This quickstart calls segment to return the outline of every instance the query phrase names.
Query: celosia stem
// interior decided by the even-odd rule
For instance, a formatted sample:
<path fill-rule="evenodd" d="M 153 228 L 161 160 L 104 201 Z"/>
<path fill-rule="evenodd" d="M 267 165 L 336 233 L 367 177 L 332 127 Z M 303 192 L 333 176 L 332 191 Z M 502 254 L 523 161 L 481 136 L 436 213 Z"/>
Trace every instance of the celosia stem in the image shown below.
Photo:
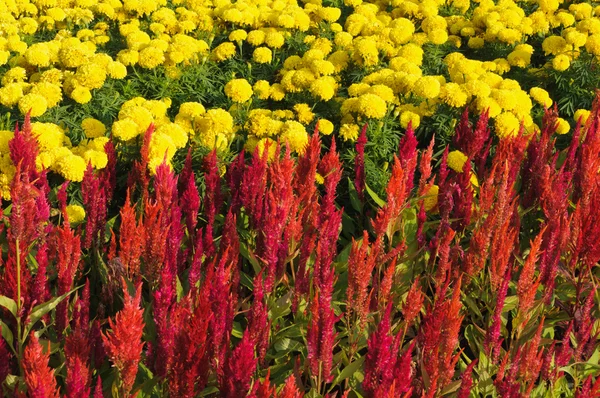
<path fill-rule="evenodd" d="M 23 376 L 22 357 L 22 341 L 21 318 L 21 272 L 20 249 L 20 239 L 16 237 L 15 243 L 16 255 L 17 289 L 17 311 L 16 315 L 17 323 L 17 359 L 18 359 L 20 375 Z"/>

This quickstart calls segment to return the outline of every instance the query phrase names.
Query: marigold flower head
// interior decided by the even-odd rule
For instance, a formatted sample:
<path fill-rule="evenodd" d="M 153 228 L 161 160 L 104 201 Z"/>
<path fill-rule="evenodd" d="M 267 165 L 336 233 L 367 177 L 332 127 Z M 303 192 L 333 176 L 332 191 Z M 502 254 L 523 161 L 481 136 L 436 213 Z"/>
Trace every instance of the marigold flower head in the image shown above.
<path fill-rule="evenodd" d="M 248 101 L 252 97 L 253 91 L 251 86 L 246 79 L 233 79 L 228 82 L 225 86 L 224 90 L 226 95 L 233 101 L 237 103 L 243 103 Z"/>
<path fill-rule="evenodd" d="M 37 94 L 31 93 L 26 95 L 25 95 L 19 99 L 18 104 L 20 112 L 24 115 L 30 112 L 30 117 L 37 117 L 42 115 L 46 112 L 47 108 L 47 102 L 44 96 Z"/>

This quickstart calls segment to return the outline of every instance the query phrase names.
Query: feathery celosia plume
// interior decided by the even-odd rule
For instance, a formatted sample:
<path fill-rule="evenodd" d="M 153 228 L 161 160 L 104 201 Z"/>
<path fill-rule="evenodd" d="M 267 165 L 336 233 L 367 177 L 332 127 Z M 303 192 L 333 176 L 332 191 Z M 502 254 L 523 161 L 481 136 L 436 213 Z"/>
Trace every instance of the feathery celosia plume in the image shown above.
<path fill-rule="evenodd" d="M 365 123 L 362 128 L 360 135 L 356 143 L 356 152 L 354 168 L 355 170 L 355 174 L 354 183 L 359 197 L 361 201 L 364 200 L 365 178 L 365 169 L 364 156 L 365 148 L 367 141 L 366 131 L 367 131 L 368 124 Z"/>
<path fill-rule="evenodd" d="M 49 360 L 49 355 L 48 350 L 44 350 L 34 332 L 32 331 L 29 338 L 29 342 L 25 350 L 22 364 L 25 382 L 27 389 L 27 396 L 34 398 L 59 398 L 59 393 L 54 375 L 54 370 L 50 368 L 48 364 Z"/>
<path fill-rule="evenodd" d="M 83 243 L 83 248 L 90 248 L 92 244 L 99 244 L 103 243 L 104 233 L 106 220 L 107 202 L 108 202 L 106 191 L 109 187 L 105 182 L 104 178 L 94 173 L 91 163 L 88 163 L 81 186 L 82 197 L 86 213 L 85 237 Z"/>
<path fill-rule="evenodd" d="M 191 241 L 194 241 L 198 215 L 201 203 L 199 193 L 195 181 L 195 176 L 192 170 L 188 176 L 186 181 L 183 182 L 184 188 L 179 200 L 182 213 L 185 215 L 186 226 Z M 182 175 L 180 178 L 184 178 Z"/>
<path fill-rule="evenodd" d="M 421 311 L 424 301 L 425 297 L 421 289 L 420 284 L 420 279 L 416 278 L 411 287 L 409 291 L 405 302 L 402 308 L 402 314 L 407 325 L 411 325 L 412 323 L 417 317 Z"/>
<path fill-rule="evenodd" d="M 535 334 L 532 339 L 527 342 L 523 350 L 518 374 L 523 382 L 525 384 L 529 385 L 529 388 L 533 388 L 534 384 L 537 379 L 543 364 L 543 348 L 540 348 L 541 336 L 544 323 L 544 318 L 542 316 Z"/>
<path fill-rule="evenodd" d="M 80 237 L 70 226 L 67 219 L 61 227 L 55 229 L 52 238 L 52 250 L 56 255 L 56 267 L 58 279 L 58 294 L 62 295 L 70 291 L 73 287 L 75 276 L 80 266 L 81 252 L 81 246 Z M 58 305 L 56 313 L 56 327 L 59 333 L 62 333 L 66 327 L 68 322 L 68 302 L 64 301 Z"/>
<path fill-rule="evenodd" d="M 109 358 L 115 367 L 118 369 L 121 383 L 120 388 L 121 394 L 126 397 L 131 396 L 131 392 L 136 376 L 144 344 L 142 338 L 144 326 L 143 315 L 143 310 L 140 306 L 141 296 L 141 283 L 137 284 L 135 296 L 130 295 L 124 282 L 124 306 L 122 310 L 118 312 L 114 320 L 109 318 L 110 331 L 102 335 L 103 342 Z"/>
<path fill-rule="evenodd" d="M 144 135 L 142 147 L 140 149 L 140 159 L 134 162 L 134 164 L 128 176 L 127 187 L 133 191 L 136 184 L 140 184 L 140 189 L 142 202 L 145 200 L 150 180 L 150 174 L 149 176 L 148 166 L 150 150 L 150 145 L 155 128 L 154 124 L 150 124 Z"/>
<path fill-rule="evenodd" d="M 249 391 L 253 375 L 257 366 L 257 359 L 254 353 L 254 342 L 246 329 L 241 341 L 236 347 L 231 354 L 227 356 L 223 375 L 219 378 L 220 391 L 223 397 L 230 398 L 234 398 L 246 396 Z"/>
<path fill-rule="evenodd" d="M 87 279 L 81 297 L 76 300 L 71 327 L 71 333 L 66 337 L 64 350 L 65 354 L 67 373 L 66 383 L 67 396 L 70 398 L 86 398 L 90 396 L 91 390 L 91 373 L 89 369 L 91 349 L 89 319 L 90 288 L 89 279 Z"/>
<path fill-rule="evenodd" d="M 363 231 L 363 236 L 362 241 L 358 242 L 353 240 L 348 262 L 348 284 L 346 292 L 347 298 L 347 308 L 346 312 L 347 316 L 352 315 L 356 318 L 351 320 L 353 325 L 360 331 L 366 319 L 368 312 L 368 287 L 371 281 L 373 271 L 376 261 L 376 253 L 372 253 L 369 243 L 368 231 Z"/>
<path fill-rule="evenodd" d="M 487 332 L 485 343 L 488 353 L 492 354 L 494 363 L 498 357 L 498 348 L 500 341 L 502 320 L 501 317 L 508 289 L 509 282 L 511 278 L 511 268 L 507 267 L 504 278 L 500 287 L 497 292 L 495 310 L 492 319 L 492 323 Z"/>
<path fill-rule="evenodd" d="M 250 337 L 255 343 L 257 356 L 260 366 L 264 363 L 267 350 L 269 345 L 270 323 L 268 316 L 268 308 L 265 301 L 264 294 L 264 283 L 262 279 L 262 275 L 259 273 L 254 279 L 253 290 L 254 300 L 248 316 L 248 330 Z"/>
<path fill-rule="evenodd" d="M 248 398 L 268 398 L 277 397 L 276 386 L 272 385 L 269 380 L 270 376 L 270 369 L 268 369 L 265 377 L 263 381 L 257 382 L 254 383 L 252 390 L 248 395 Z"/>
<path fill-rule="evenodd" d="M 145 245 L 145 230 L 141 221 L 136 221 L 136 213 L 134 208 L 131 204 L 130 191 L 128 188 L 127 192 L 125 202 L 120 211 L 120 218 L 121 220 L 119 234 L 119 257 L 125 269 L 127 275 L 130 280 L 135 280 L 140 277 L 140 261 Z"/>
<path fill-rule="evenodd" d="M 22 129 L 19 129 L 18 124 L 16 125 L 13 138 L 8 143 L 11 163 L 27 176 L 28 181 L 35 181 L 39 176 L 36 165 L 36 160 L 38 153 L 38 143 L 32 132 L 29 111 L 25 118 Z M 15 198 L 11 193 L 11 197 L 14 201 Z"/>
<path fill-rule="evenodd" d="M 461 385 L 456 398 L 469 398 L 472 387 L 473 382 L 472 375 L 473 369 L 477 363 L 479 359 L 475 359 L 469 364 L 463 373 L 461 377 Z"/>
<path fill-rule="evenodd" d="M 389 302 L 376 331 L 369 336 L 368 345 L 368 349 L 364 365 L 364 377 L 362 387 L 368 397 L 378 397 L 383 392 L 389 390 L 394 380 L 394 370 L 398 348 L 399 341 L 391 335 L 391 318 L 392 302 Z"/>
<path fill-rule="evenodd" d="M 518 312 L 524 316 L 523 325 L 528 318 L 528 312 L 532 305 L 541 279 L 541 275 L 534 277 L 535 270 L 539 252 L 545 228 L 544 228 L 531 243 L 531 249 L 522 269 L 517 286 L 517 294 L 519 298 Z"/>
<path fill-rule="evenodd" d="M 404 181 L 405 186 L 403 194 L 407 196 L 413 188 L 414 180 L 414 175 L 417 165 L 417 160 L 418 154 L 417 149 L 418 143 L 412 126 L 412 122 L 409 122 L 407 129 L 399 144 L 398 158 L 403 169 Z"/>
<path fill-rule="evenodd" d="M 116 174 L 117 156 L 115 148 L 113 142 L 109 140 L 105 145 L 104 148 L 108 160 L 105 168 L 101 170 L 101 175 L 103 180 L 103 184 L 107 202 L 111 202 L 116 188 Z"/>
<path fill-rule="evenodd" d="M 94 389 L 93 398 L 104 398 L 102 386 L 102 380 L 100 375 L 98 375 L 95 387 Z"/>
<path fill-rule="evenodd" d="M 390 225 L 395 223 L 404 207 L 407 196 L 407 180 L 413 177 L 410 175 L 406 175 L 399 158 L 394 156 L 394 164 L 392 168 L 392 174 L 386 189 L 387 195 L 387 202 L 385 206 L 379 209 L 376 218 L 373 222 L 374 231 L 376 236 L 383 237 L 386 233 Z"/>
<path fill-rule="evenodd" d="M 283 388 L 277 396 L 277 398 L 301 398 L 305 395 L 298 390 L 297 383 L 295 378 L 293 375 L 288 377 L 285 384 Z"/>

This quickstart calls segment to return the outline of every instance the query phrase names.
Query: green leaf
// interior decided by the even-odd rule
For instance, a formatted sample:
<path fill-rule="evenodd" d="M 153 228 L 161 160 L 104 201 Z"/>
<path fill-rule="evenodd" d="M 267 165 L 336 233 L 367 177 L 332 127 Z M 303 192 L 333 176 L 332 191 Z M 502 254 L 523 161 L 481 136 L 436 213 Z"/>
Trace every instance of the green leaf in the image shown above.
<path fill-rule="evenodd" d="M 348 179 L 348 191 L 349 193 L 350 201 L 352 208 L 358 212 L 362 212 L 362 203 L 359 198 L 355 187 L 353 182 L 349 177 Z"/>
<path fill-rule="evenodd" d="M 297 349 L 301 345 L 298 341 L 287 338 L 283 338 L 274 343 L 274 347 L 277 352 L 289 352 Z"/>
<path fill-rule="evenodd" d="M 212 387 L 208 387 L 203 390 L 200 394 L 200 398 L 201 397 L 212 395 L 219 392 L 219 390 L 217 387 L 213 386 Z"/>
<path fill-rule="evenodd" d="M 0 320 L 1 333 L 3 338 L 11 349 L 16 354 L 13 347 L 14 337 L 11 330 L 10 329 L 7 324 Z"/>
<path fill-rule="evenodd" d="M 4 307 L 5 308 L 9 311 L 10 311 L 12 315 L 16 318 L 17 316 L 17 304 L 15 301 L 8 297 L 1 295 L 0 296 L 0 306 Z"/>
<path fill-rule="evenodd" d="M 334 381 L 332 385 L 338 385 L 342 381 L 346 379 L 354 376 L 361 368 L 366 357 L 363 356 L 359 358 L 352 362 L 341 371 Z"/>
<path fill-rule="evenodd" d="M 180 302 L 183 297 L 184 293 L 184 290 L 180 280 L 179 277 L 177 277 L 176 282 L 176 286 L 177 302 Z"/>
<path fill-rule="evenodd" d="M 377 195 L 369 186 L 365 184 L 365 188 L 370 197 L 372 198 L 379 207 L 384 207 L 386 204 L 386 202 Z"/>
<path fill-rule="evenodd" d="M 243 330 L 240 323 L 238 322 L 234 322 L 233 324 L 232 331 L 232 335 L 237 338 L 241 339 L 243 336 Z"/>
<path fill-rule="evenodd" d="M 38 321 L 45 315 L 56 308 L 63 300 L 81 287 L 80 286 L 60 296 L 54 298 L 46 302 L 34 307 L 28 318 L 28 322 L 25 327 L 25 331 L 24 335 L 28 336 L 30 331 L 34 324 Z"/>

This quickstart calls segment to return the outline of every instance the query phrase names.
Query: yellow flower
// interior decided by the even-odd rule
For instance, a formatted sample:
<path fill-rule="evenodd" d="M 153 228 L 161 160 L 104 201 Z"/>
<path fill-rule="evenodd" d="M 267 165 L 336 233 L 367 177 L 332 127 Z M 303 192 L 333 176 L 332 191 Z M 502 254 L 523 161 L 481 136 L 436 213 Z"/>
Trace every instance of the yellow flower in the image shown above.
<path fill-rule="evenodd" d="M 66 211 L 69 221 L 70 224 L 77 224 L 81 222 L 85 219 L 86 214 L 84 209 L 82 206 L 76 205 L 69 205 L 66 207 Z"/>
<path fill-rule="evenodd" d="M 18 83 L 11 83 L 1 88 L 0 89 L 0 103 L 8 108 L 12 108 L 22 98 L 24 94 L 23 92 L 23 88 L 22 84 Z"/>
<path fill-rule="evenodd" d="M 265 42 L 268 47 L 275 48 L 277 49 L 282 47 L 285 41 L 285 40 L 284 36 L 280 33 L 276 31 L 272 31 L 268 33 L 267 33 L 265 37 Z"/>
<path fill-rule="evenodd" d="M 412 89 L 413 93 L 421 97 L 430 99 L 438 96 L 441 88 L 440 83 L 435 77 L 431 76 L 423 76 L 418 79 L 415 83 Z"/>
<path fill-rule="evenodd" d="M 532 87 L 534 88 L 531 88 L 529 93 L 532 99 L 533 99 L 538 103 L 546 108 L 548 108 L 553 105 L 552 104 L 553 102 L 549 95 L 547 91 L 541 88 L 536 87 Z"/>
<path fill-rule="evenodd" d="M 108 65 L 107 69 L 106 71 L 109 76 L 114 79 L 122 79 L 126 77 L 127 75 L 127 70 L 126 66 L 122 63 L 118 61 L 111 61 Z"/>
<path fill-rule="evenodd" d="M 246 79 L 233 79 L 226 84 L 224 88 L 225 93 L 233 102 L 240 103 L 244 103 L 248 101 L 252 96 L 253 92 L 252 87 Z"/>
<path fill-rule="evenodd" d="M 561 135 L 564 134 L 568 133 L 570 129 L 570 125 L 569 124 L 566 120 L 562 118 L 558 118 L 556 122 L 557 124 L 556 129 L 556 133 Z"/>
<path fill-rule="evenodd" d="M 18 105 L 20 112 L 24 115 L 30 112 L 30 117 L 37 117 L 42 115 L 46 112 L 47 108 L 47 101 L 42 95 L 38 94 L 31 93 L 19 98 Z"/>
<path fill-rule="evenodd" d="M 314 118 L 314 114 L 308 104 L 302 103 L 298 104 L 296 104 L 293 108 L 296 113 L 298 121 L 303 124 L 309 124 Z"/>
<path fill-rule="evenodd" d="M 326 101 L 330 100 L 334 96 L 337 89 L 337 84 L 335 80 L 332 76 L 322 76 L 312 82 L 310 86 L 310 91 L 312 95 L 322 100 Z"/>
<path fill-rule="evenodd" d="M 70 95 L 72 99 L 81 104 L 83 104 L 88 103 L 91 99 L 92 98 L 90 90 L 88 88 L 80 86 L 77 86 L 71 93 Z"/>
<path fill-rule="evenodd" d="M 112 126 L 112 132 L 113 136 L 123 141 L 127 141 L 138 136 L 140 133 L 138 125 L 136 124 L 134 120 L 130 118 L 126 118 L 121 120 L 115 121 Z"/>
<path fill-rule="evenodd" d="M 40 94 L 46 99 L 48 108 L 54 107 L 58 105 L 62 99 L 62 92 L 61 87 L 53 83 L 40 81 L 34 85 L 30 91 L 30 93 L 35 94 Z"/>
<path fill-rule="evenodd" d="M 377 95 L 368 93 L 361 95 L 358 99 L 358 112 L 368 118 L 381 119 L 386 115 L 387 109 L 387 105 L 385 101 Z"/>
<path fill-rule="evenodd" d="M 253 55 L 253 59 L 255 62 L 260 64 L 269 63 L 272 61 L 272 51 L 267 47 L 259 47 L 254 50 Z"/>
<path fill-rule="evenodd" d="M 465 105 L 467 101 L 467 94 L 462 88 L 459 84 L 453 83 L 446 83 L 442 88 L 440 92 L 440 96 L 445 103 L 453 107 L 461 107 Z"/>
<path fill-rule="evenodd" d="M 582 109 L 578 109 L 574 114 L 574 121 L 577 122 L 581 119 L 581 125 L 585 125 L 590 115 L 590 111 L 588 110 Z"/>
<path fill-rule="evenodd" d="M 87 165 L 84 159 L 80 156 L 71 154 L 60 158 L 56 160 L 53 167 L 56 168 L 57 172 L 63 176 L 67 180 L 75 182 L 82 182 L 84 174 Z"/>
<path fill-rule="evenodd" d="M 153 46 L 149 46 L 140 51 L 139 56 L 139 60 L 138 62 L 141 67 L 148 69 L 153 69 L 160 65 L 164 63 L 165 59 L 165 55 L 163 50 L 157 47 Z"/>
<path fill-rule="evenodd" d="M 360 129 L 358 125 L 357 125 L 353 123 L 351 124 L 342 124 L 342 125 L 339 132 L 340 136 L 345 140 L 343 141 L 354 141 L 358 138 Z"/>
<path fill-rule="evenodd" d="M 308 143 L 308 135 L 304 126 L 298 122 L 294 121 L 286 121 L 282 127 L 282 131 L 280 136 L 281 142 L 287 142 L 289 145 L 291 150 L 298 153 L 303 153 L 305 148 Z"/>
<path fill-rule="evenodd" d="M 236 52 L 236 48 L 234 44 L 230 42 L 224 42 L 215 48 L 212 53 L 212 56 L 216 62 L 221 62 L 230 58 L 234 56 Z"/>
<path fill-rule="evenodd" d="M 253 89 L 254 93 L 259 99 L 264 100 L 268 99 L 270 94 L 270 86 L 268 81 L 264 80 L 259 80 L 254 84 Z"/>
<path fill-rule="evenodd" d="M 228 39 L 233 42 L 237 42 L 240 43 L 244 41 L 247 37 L 248 35 L 246 31 L 242 29 L 238 29 L 233 31 L 229 34 Z"/>
<path fill-rule="evenodd" d="M 447 163 L 448 167 L 457 172 L 463 172 L 465 163 L 468 159 L 466 155 L 458 150 L 449 152 L 447 159 Z"/>
<path fill-rule="evenodd" d="M 82 121 L 81 126 L 85 133 L 87 138 L 94 138 L 101 137 L 105 135 L 106 129 L 105 125 L 100 121 L 96 119 L 92 118 L 87 118 Z"/>
<path fill-rule="evenodd" d="M 409 127 L 408 126 L 409 122 L 412 122 L 412 128 L 415 129 L 419 127 L 420 123 L 420 117 L 418 114 L 411 111 L 405 111 L 401 113 L 400 118 L 400 123 L 401 127 L 405 129 Z"/>
<path fill-rule="evenodd" d="M 285 92 L 283 88 L 280 83 L 276 83 L 272 85 L 271 84 L 269 98 L 275 101 L 282 101 L 285 96 Z"/>
<path fill-rule="evenodd" d="M 495 129 L 496 133 L 500 138 L 504 138 L 514 136 L 518 134 L 520 126 L 520 122 L 514 114 L 508 112 L 504 112 L 499 115 L 495 118 Z"/>
<path fill-rule="evenodd" d="M 570 60 L 568 56 L 563 54 L 560 54 L 555 57 L 552 61 L 552 65 L 555 70 L 560 71 L 564 71 L 569 68 L 570 64 Z"/>
<path fill-rule="evenodd" d="M 435 185 L 432 185 L 425 194 L 423 199 L 424 209 L 426 212 L 430 212 L 432 210 L 437 207 L 438 202 L 439 186 Z"/>
<path fill-rule="evenodd" d="M 334 127 L 332 123 L 328 120 L 322 118 L 318 120 L 318 128 L 320 133 L 324 135 L 329 135 L 333 133 Z"/>

